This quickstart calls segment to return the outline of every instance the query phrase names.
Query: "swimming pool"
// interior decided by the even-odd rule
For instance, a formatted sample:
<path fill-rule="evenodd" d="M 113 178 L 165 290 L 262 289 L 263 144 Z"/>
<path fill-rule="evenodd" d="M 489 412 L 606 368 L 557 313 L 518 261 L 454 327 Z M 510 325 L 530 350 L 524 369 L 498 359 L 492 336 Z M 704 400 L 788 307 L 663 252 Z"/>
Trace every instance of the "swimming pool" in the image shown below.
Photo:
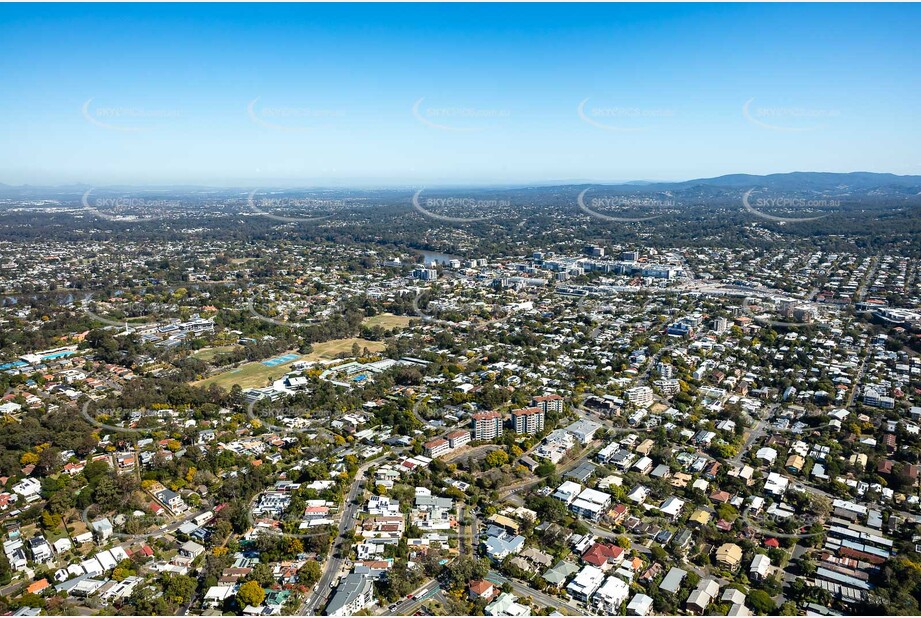
<path fill-rule="evenodd" d="M 42 356 L 42 360 L 51 360 L 76 354 L 76 351 L 71 351 L 64 351 L 53 353 L 48 355 Z"/>

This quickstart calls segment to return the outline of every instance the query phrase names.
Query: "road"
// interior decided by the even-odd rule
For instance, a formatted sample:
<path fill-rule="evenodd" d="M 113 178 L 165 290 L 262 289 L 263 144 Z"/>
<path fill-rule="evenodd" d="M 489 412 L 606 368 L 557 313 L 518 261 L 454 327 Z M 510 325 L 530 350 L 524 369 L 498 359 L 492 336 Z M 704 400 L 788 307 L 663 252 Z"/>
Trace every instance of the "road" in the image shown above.
<path fill-rule="evenodd" d="M 861 283 L 855 296 L 855 302 L 859 302 L 863 301 L 866 295 L 868 287 L 870 286 L 875 279 L 879 264 L 879 256 L 873 256 L 871 259 L 871 263 L 867 271 L 867 275 Z"/>
<path fill-rule="evenodd" d="M 433 580 L 428 580 L 405 599 L 397 603 L 392 609 L 388 608 L 382 613 L 385 615 L 399 615 L 401 616 L 414 614 L 423 603 L 426 600 L 441 593 L 441 589 L 439 584 Z"/>
<path fill-rule="evenodd" d="M 495 571 L 491 570 L 488 574 L 486 579 L 501 586 L 506 583 L 510 584 L 514 592 L 519 598 L 530 597 L 535 601 L 548 608 L 567 611 L 571 615 L 586 615 L 586 610 L 577 606 L 558 597 L 547 594 L 530 587 L 518 580 L 504 576 Z"/>
<path fill-rule="evenodd" d="M 141 534 L 132 534 L 116 532 L 111 533 L 113 537 L 125 540 L 136 540 L 145 542 L 150 538 L 158 538 L 168 534 L 172 534 L 180 527 L 194 518 L 211 510 L 210 507 L 201 511 L 191 512 L 181 519 L 176 520 L 169 524 L 162 527 L 154 532 Z M 92 531 L 92 524 L 88 517 L 88 511 L 92 505 L 81 512 L 81 518 L 86 525 L 88 530 Z"/>
<path fill-rule="evenodd" d="M 345 499 L 345 503 L 341 513 L 337 536 L 330 549 L 323 574 L 306 601 L 301 607 L 298 614 L 303 615 L 316 615 L 316 611 L 325 601 L 331 592 L 333 581 L 338 575 L 345 560 L 339 556 L 339 552 L 347 535 L 350 534 L 356 523 L 356 516 L 361 507 L 360 502 L 357 498 L 362 490 L 362 485 L 366 471 L 377 461 L 379 457 L 364 463 L 359 469 Z"/>
<path fill-rule="evenodd" d="M 748 452 L 753 444 L 763 436 L 765 432 L 764 426 L 762 420 L 756 420 L 756 421 L 743 445 L 736 454 L 730 461 L 737 466 L 741 464 L 744 454 Z"/>
<path fill-rule="evenodd" d="M 861 381 L 865 373 L 867 364 L 872 354 L 872 349 L 869 337 L 864 351 L 863 359 L 853 382 L 853 386 L 850 391 L 845 407 L 849 409 L 851 407 L 859 389 Z"/>

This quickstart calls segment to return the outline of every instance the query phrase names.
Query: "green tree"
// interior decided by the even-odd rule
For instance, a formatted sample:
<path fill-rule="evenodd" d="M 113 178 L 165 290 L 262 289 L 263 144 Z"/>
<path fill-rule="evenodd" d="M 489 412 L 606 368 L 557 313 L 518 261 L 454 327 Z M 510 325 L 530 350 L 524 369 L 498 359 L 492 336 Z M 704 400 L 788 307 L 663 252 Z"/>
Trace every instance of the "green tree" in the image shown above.
<path fill-rule="evenodd" d="M 767 615 L 773 613 L 776 605 L 768 593 L 762 590 L 754 590 L 749 593 L 747 599 L 754 613 L 758 615 Z"/>
<path fill-rule="evenodd" d="M 488 466 L 493 468 L 507 464 L 509 461 L 509 456 L 503 449 L 497 449 L 487 454 L 484 461 Z"/>
<path fill-rule="evenodd" d="M 197 580 L 192 577 L 184 575 L 166 575 L 163 581 L 163 594 L 169 602 L 180 604 L 185 604 L 191 600 L 197 585 Z"/>
<path fill-rule="evenodd" d="M 264 563 L 257 563 L 247 578 L 255 581 L 261 586 L 267 587 L 272 585 L 275 581 L 272 567 Z"/>
<path fill-rule="evenodd" d="M 12 578 L 12 571 L 10 563 L 5 553 L 0 550 L 0 585 L 4 585 L 9 584 Z"/>
<path fill-rule="evenodd" d="M 243 584 L 238 591 L 236 597 L 238 602 L 241 607 L 252 606 L 257 607 L 261 605 L 265 598 L 265 591 L 257 581 L 251 580 Z"/>
<path fill-rule="evenodd" d="M 304 565 L 297 573 L 299 582 L 307 586 L 311 586 L 319 580 L 322 574 L 322 571 L 318 562 L 314 561 L 307 561 Z"/>

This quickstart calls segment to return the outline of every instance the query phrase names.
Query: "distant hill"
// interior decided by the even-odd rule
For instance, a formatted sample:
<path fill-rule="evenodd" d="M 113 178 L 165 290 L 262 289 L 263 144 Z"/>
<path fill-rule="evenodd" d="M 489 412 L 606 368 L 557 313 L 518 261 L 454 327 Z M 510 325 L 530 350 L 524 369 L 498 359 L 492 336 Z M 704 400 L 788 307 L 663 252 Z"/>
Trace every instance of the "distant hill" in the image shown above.
<path fill-rule="evenodd" d="M 645 189 L 656 190 L 681 189 L 696 186 L 710 186 L 740 189 L 759 187 L 772 190 L 815 191 L 821 192 L 834 191 L 845 191 L 862 192 L 884 187 L 921 188 L 921 175 L 902 176 L 886 173 L 859 172 L 843 173 L 813 172 L 792 172 L 767 175 L 736 174 L 671 183 L 651 183 L 644 186 Z"/>

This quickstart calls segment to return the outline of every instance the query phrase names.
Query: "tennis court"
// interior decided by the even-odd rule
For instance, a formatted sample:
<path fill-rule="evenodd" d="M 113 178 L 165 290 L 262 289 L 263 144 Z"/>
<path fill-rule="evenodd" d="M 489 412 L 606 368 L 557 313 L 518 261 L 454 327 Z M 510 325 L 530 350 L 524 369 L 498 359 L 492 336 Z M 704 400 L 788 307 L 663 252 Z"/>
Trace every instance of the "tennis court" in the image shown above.
<path fill-rule="evenodd" d="M 294 360 L 300 356 L 297 354 L 287 354 L 282 356 L 276 357 L 262 362 L 263 365 L 270 367 L 274 367 Z"/>

